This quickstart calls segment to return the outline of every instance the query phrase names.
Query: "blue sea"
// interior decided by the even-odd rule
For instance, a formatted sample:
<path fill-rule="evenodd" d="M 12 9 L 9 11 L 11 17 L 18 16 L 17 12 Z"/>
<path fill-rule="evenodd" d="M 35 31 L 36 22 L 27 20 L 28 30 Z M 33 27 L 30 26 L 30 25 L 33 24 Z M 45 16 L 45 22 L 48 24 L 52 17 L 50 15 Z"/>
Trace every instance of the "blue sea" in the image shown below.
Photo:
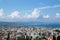
<path fill-rule="evenodd" d="M 11 26 L 11 27 L 15 26 L 18 27 L 16 26 L 23 27 L 21 26 L 26 27 L 43 27 L 56 28 L 60 28 L 60 23 L 52 23 L 40 22 L 0 22 L 0 26 L 9 26 L 7 27 Z"/>

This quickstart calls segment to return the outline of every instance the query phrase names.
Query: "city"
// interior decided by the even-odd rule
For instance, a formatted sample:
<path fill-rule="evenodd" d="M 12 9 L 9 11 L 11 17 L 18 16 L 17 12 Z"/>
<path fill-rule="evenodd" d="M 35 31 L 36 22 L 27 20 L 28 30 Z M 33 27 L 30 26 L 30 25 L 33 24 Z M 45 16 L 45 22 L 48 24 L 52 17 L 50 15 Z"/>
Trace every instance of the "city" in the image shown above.
<path fill-rule="evenodd" d="M 4 26 L 0 27 L 0 40 L 60 40 L 60 28 L 46 28 L 34 27 L 2 27 Z"/>

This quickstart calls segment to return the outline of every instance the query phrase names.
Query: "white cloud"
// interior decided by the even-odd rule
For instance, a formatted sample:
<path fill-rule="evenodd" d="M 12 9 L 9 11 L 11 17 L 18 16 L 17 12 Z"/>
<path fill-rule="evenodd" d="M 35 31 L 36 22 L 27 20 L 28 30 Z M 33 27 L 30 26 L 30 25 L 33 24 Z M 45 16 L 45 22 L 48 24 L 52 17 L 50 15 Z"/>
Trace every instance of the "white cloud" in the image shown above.
<path fill-rule="evenodd" d="M 3 15 L 3 9 L 0 9 L 0 17 L 4 16 Z"/>
<path fill-rule="evenodd" d="M 56 13 L 56 17 L 60 17 L 60 13 Z"/>
<path fill-rule="evenodd" d="M 56 8 L 60 7 L 60 5 L 54 5 L 52 6 L 47 6 L 39 8 L 40 9 L 47 9 L 52 8 Z"/>
<path fill-rule="evenodd" d="M 21 12 L 16 11 L 12 12 L 9 16 L 8 14 L 8 17 L 15 18 L 20 16 L 19 13 Z"/>
<path fill-rule="evenodd" d="M 20 12 L 16 11 L 13 12 L 9 15 L 7 15 L 7 18 L 12 19 L 10 18 L 14 19 L 13 18 L 25 19 L 34 19 L 39 17 L 40 15 L 40 10 L 36 8 L 29 14 L 26 14 L 22 16 L 21 17 Z M 22 14 L 22 13 L 21 12 L 21 14 Z"/>
<path fill-rule="evenodd" d="M 40 10 L 36 8 L 36 10 L 35 8 L 33 12 L 32 13 L 32 17 L 35 18 L 33 17 L 38 18 L 40 14 Z"/>
<path fill-rule="evenodd" d="M 51 16 L 48 15 L 44 15 L 43 18 L 47 19 Z"/>
<path fill-rule="evenodd" d="M 40 14 L 40 10 L 36 8 L 31 12 L 33 13 L 29 14 L 28 14 L 23 17 L 25 18 L 38 18 Z"/>

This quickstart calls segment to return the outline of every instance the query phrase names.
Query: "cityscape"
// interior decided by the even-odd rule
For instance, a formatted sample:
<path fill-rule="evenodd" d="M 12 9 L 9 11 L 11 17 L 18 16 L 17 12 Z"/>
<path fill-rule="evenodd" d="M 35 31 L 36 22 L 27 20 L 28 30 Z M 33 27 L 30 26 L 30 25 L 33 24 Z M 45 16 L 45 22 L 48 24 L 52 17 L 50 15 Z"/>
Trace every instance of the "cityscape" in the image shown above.
<path fill-rule="evenodd" d="M 0 40 L 60 40 L 60 28 L 47 28 L 35 27 L 15 27 L 17 26 L 11 27 L 7 27 L 1 26 L 0 29 Z"/>

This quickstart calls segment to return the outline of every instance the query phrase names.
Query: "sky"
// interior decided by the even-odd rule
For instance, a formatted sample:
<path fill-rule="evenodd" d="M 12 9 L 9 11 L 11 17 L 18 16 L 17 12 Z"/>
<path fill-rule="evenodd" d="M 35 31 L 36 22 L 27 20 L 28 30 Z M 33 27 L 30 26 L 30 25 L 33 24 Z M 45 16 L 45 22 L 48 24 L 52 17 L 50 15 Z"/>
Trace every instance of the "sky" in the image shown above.
<path fill-rule="evenodd" d="M 19 21 L 22 22 L 28 22 L 32 21 L 37 22 L 60 22 L 60 0 L 0 0 L 0 21 L 3 21 L 12 22 L 10 21 L 15 22 Z"/>

